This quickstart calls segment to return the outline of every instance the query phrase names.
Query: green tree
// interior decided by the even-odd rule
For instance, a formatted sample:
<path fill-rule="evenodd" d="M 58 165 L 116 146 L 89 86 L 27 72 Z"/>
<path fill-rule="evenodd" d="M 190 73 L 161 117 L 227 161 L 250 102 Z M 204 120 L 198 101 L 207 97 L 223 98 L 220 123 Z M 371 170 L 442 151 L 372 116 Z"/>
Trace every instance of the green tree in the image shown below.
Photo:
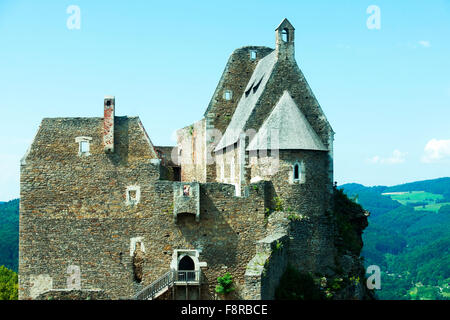
<path fill-rule="evenodd" d="M 0 300 L 18 300 L 18 275 L 14 271 L 10 270 L 3 266 L 0 266 Z"/>
<path fill-rule="evenodd" d="M 216 292 L 223 295 L 227 294 L 235 290 L 235 289 L 232 284 L 233 284 L 233 280 L 231 274 L 227 273 L 222 277 L 219 277 L 217 278 L 218 284 L 215 289 Z"/>

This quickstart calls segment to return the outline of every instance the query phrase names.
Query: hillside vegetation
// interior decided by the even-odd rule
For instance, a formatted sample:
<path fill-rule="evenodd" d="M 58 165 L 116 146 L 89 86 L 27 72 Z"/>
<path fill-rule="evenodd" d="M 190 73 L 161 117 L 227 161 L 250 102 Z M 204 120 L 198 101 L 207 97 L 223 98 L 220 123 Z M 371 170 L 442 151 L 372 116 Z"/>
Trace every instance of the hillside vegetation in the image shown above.
<path fill-rule="evenodd" d="M 19 229 L 19 198 L 8 202 L 0 202 L 0 266 L 3 265 L 10 269 L 14 270 L 16 273 L 18 270 L 18 263 Z"/>
<path fill-rule="evenodd" d="M 441 179 L 422 181 L 391 187 L 378 186 L 374 187 L 367 187 L 357 184 L 348 184 L 340 186 L 348 196 L 370 211 L 369 224 L 363 235 L 364 245 L 362 253 L 366 265 L 379 265 L 382 271 L 382 282 L 381 289 L 377 293 L 380 299 L 450 299 L 450 294 L 450 256 L 449 252 L 450 242 L 450 177 Z"/>

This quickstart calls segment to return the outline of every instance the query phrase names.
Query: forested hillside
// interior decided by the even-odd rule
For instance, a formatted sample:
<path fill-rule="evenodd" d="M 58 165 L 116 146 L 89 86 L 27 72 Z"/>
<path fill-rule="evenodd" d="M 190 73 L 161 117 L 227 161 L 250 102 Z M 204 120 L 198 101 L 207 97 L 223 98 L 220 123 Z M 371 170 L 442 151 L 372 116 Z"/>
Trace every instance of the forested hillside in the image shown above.
<path fill-rule="evenodd" d="M 8 202 L 0 202 L 0 266 L 3 265 L 10 269 L 14 270 L 16 273 L 18 270 L 18 255 L 19 233 L 19 198 Z"/>
<path fill-rule="evenodd" d="M 362 255 L 364 256 L 366 265 L 379 265 L 382 271 L 382 288 L 378 293 L 379 298 L 384 299 L 450 299 L 450 256 L 449 252 L 450 242 L 450 202 L 449 198 L 450 178 L 441 179 L 422 181 L 391 187 L 380 186 L 374 187 L 367 187 L 357 184 L 348 184 L 340 186 L 348 196 L 370 211 L 369 224 L 363 235 L 364 245 Z"/>

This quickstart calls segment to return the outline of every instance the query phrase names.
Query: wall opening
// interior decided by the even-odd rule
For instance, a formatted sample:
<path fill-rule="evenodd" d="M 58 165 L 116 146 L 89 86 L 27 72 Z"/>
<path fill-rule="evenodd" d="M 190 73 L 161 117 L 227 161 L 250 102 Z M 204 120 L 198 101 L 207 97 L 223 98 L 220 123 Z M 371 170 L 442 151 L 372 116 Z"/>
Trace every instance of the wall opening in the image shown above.
<path fill-rule="evenodd" d="M 83 153 L 88 153 L 89 151 L 89 142 L 87 141 L 81 141 L 80 144 L 80 152 Z"/>
<path fill-rule="evenodd" d="M 173 180 L 176 181 L 181 181 L 181 168 L 179 167 L 172 167 L 173 169 Z"/>
<path fill-rule="evenodd" d="M 187 255 L 182 258 L 181 259 L 178 264 L 178 280 L 181 281 L 194 281 L 196 278 L 195 271 L 194 273 L 195 268 L 195 264 L 193 260 L 190 256 Z"/>
<path fill-rule="evenodd" d="M 90 154 L 90 141 L 93 139 L 90 137 L 76 137 L 75 140 L 79 145 L 78 148 L 78 155 L 81 156 L 89 156 Z"/>
<path fill-rule="evenodd" d="M 136 246 L 135 250 L 133 254 L 133 266 L 134 280 L 139 283 L 143 282 L 142 281 L 143 274 L 143 270 L 144 254 L 141 248 L 141 242 L 136 242 Z"/>
<path fill-rule="evenodd" d="M 193 260 L 190 256 L 187 255 L 180 259 L 178 266 L 178 270 L 187 271 L 191 270 L 195 270 L 195 264 Z"/>
<path fill-rule="evenodd" d="M 225 90 L 224 95 L 224 99 L 227 100 L 231 100 L 232 98 L 232 91 L 230 90 Z"/>
<path fill-rule="evenodd" d="M 284 28 L 286 29 L 283 29 L 281 34 L 282 38 L 281 36 L 283 42 L 288 42 L 289 40 L 289 33 L 288 29 Z"/>
<path fill-rule="evenodd" d="M 138 186 L 128 186 L 126 192 L 126 204 L 129 205 L 134 205 L 140 202 L 140 187 Z"/>
<path fill-rule="evenodd" d="M 300 175 L 299 164 L 295 164 L 294 167 L 294 180 L 299 180 Z"/>
<path fill-rule="evenodd" d="M 183 188 L 183 196 L 188 197 L 190 196 L 190 185 L 184 185 Z"/>

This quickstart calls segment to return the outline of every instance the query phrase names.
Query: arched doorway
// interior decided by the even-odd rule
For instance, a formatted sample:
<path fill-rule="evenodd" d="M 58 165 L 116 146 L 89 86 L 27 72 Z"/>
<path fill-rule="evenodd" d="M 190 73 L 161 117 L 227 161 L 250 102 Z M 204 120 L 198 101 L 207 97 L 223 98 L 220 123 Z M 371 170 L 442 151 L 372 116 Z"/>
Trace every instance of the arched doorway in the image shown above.
<path fill-rule="evenodd" d="M 195 268 L 195 264 L 193 260 L 190 256 L 186 255 L 180 259 L 180 260 L 178 264 L 178 277 L 180 281 L 193 281 L 196 279 Z"/>

